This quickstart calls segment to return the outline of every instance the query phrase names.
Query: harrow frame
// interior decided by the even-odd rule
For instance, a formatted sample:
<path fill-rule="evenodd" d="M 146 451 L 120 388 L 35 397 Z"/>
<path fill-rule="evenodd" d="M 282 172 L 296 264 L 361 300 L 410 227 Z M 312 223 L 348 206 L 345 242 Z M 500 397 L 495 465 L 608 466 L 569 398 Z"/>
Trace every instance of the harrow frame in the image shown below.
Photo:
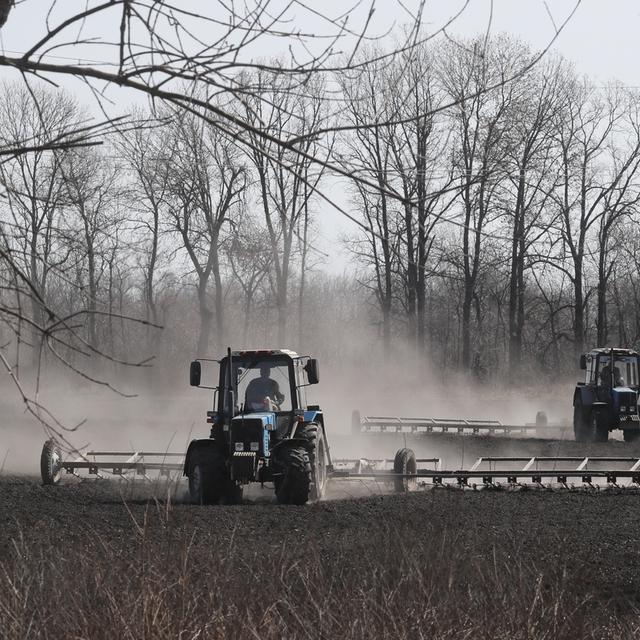
<path fill-rule="evenodd" d="M 500 486 L 498 481 L 502 480 L 511 486 L 531 486 L 543 487 L 545 482 L 568 487 L 568 483 L 575 480 L 593 488 L 599 483 L 617 486 L 619 480 L 631 481 L 626 486 L 640 487 L 640 456 L 480 456 L 468 469 L 443 469 L 441 458 L 418 458 L 411 451 L 415 464 L 415 472 L 405 473 L 394 470 L 394 460 L 384 459 L 336 459 L 327 470 L 327 480 L 370 480 L 394 483 L 397 491 L 402 491 L 403 480 L 411 480 L 435 487 L 452 486 L 463 488 L 490 488 Z M 151 480 L 148 472 L 158 471 L 161 476 L 170 477 L 173 472 L 178 472 L 182 475 L 185 454 L 168 452 L 86 451 L 73 460 L 58 460 L 55 480 L 47 481 L 43 473 L 43 484 L 58 484 L 62 471 L 81 478 L 79 471 L 87 471 L 90 476 L 104 477 L 101 472 L 105 471 L 120 478 L 142 477 L 146 480 Z"/>
<path fill-rule="evenodd" d="M 137 451 L 133 452 L 111 451 L 88 451 L 81 454 L 73 460 L 65 460 L 60 463 L 60 467 L 68 474 L 79 476 L 77 470 L 87 470 L 88 474 L 101 477 L 100 470 L 108 471 L 113 475 L 125 477 L 131 472 L 138 476 L 142 476 L 148 479 L 147 471 L 159 471 L 161 476 L 170 476 L 171 472 L 182 471 L 183 467 L 184 454 L 176 453 Z M 166 458 L 179 459 L 179 462 L 167 462 Z M 116 458 L 112 460 L 97 460 L 102 457 Z"/>
<path fill-rule="evenodd" d="M 397 434 L 417 436 L 437 434 L 476 435 L 544 435 L 548 437 L 558 436 L 570 431 L 570 425 L 566 423 L 547 423 L 546 420 L 533 423 L 517 424 L 505 424 L 497 420 L 475 420 L 440 418 L 415 417 L 371 416 L 362 416 L 355 410 L 352 417 L 352 431 L 353 435 L 372 434 Z"/>

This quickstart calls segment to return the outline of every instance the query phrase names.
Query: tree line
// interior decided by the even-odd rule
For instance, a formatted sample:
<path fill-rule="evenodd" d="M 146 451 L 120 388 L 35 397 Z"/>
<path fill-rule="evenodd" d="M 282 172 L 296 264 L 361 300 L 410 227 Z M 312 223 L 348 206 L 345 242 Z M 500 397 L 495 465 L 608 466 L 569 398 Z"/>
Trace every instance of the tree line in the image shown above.
<path fill-rule="evenodd" d="M 532 367 L 573 370 L 573 355 L 591 346 L 612 343 L 635 346 L 640 328 L 637 279 L 640 122 L 637 93 L 614 83 L 599 88 L 556 55 L 539 61 L 525 43 L 502 35 L 486 39 L 425 43 L 390 57 L 372 45 L 359 53 L 370 62 L 301 83 L 274 68 L 244 71 L 237 76 L 238 93 L 224 107 L 253 126 L 240 143 L 230 128 L 199 112 L 165 105 L 134 109 L 131 121 L 116 127 L 101 147 L 48 148 L 46 141 L 87 125 L 87 111 L 68 95 L 41 85 L 7 84 L 2 87 L 0 141 L 5 148 L 32 139 L 35 150 L 9 157 L 0 165 L 2 250 L 11 260 L 3 275 L 2 317 L 15 361 L 39 362 L 43 354 L 84 371 L 81 363 L 92 355 L 147 365 L 145 354 L 156 353 L 170 359 L 185 353 L 219 353 L 227 343 L 309 347 L 337 359 L 357 348 L 389 355 L 397 349 L 415 359 L 478 373 L 515 375 Z M 337 189 L 347 189 L 354 232 L 345 239 L 354 259 L 343 278 L 330 278 L 318 266 L 332 256 L 317 234 L 320 219 Z M 508 83 L 504 79 L 531 65 L 527 73 Z"/>

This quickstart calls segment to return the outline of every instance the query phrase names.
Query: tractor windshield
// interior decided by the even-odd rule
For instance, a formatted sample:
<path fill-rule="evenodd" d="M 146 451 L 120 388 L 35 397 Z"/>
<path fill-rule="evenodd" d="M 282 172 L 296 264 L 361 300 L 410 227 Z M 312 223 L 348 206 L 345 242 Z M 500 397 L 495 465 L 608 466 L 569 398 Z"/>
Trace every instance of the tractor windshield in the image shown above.
<path fill-rule="evenodd" d="M 638 377 L 637 358 L 634 356 L 614 356 L 613 365 L 613 377 L 611 367 L 611 360 L 610 356 L 600 356 L 598 370 L 598 384 L 604 386 L 622 386 L 629 386 L 634 387 L 638 386 Z"/>
<path fill-rule="evenodd" d="M 292 411 L 289 375 L 289 368 L 287 363 L 263 361 L 241 363 L 237 368 L 237 401 L 241 406 L 244 413 L 267 411 Z"/>

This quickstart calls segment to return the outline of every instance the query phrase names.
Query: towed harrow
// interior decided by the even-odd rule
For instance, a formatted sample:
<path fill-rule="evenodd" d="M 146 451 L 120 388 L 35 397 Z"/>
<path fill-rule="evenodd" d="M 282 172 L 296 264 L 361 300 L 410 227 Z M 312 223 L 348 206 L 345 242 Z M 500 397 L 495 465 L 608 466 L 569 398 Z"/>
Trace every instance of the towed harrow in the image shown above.
<path fill-rule="evenodd" d="M 443 469 L 441 458 L 417 458 L 411 449 L 401 448 L 392 459 L 336 459 L 326 472 L 326 481 L 368 480 L 379 483 L 399 493 L 430 487 L 486 488 L 511 487 L 568 488 L 575 482 L 594 489 L 606 486 L 640 488 L 640 457 L 588 456 L 500 456 L 480 457 L 467 469 Z M 63 459 L 60 451 L 53 441 L 47 441 L 42 450 L 41 469 L 43 484 L 56 484 L 61 480 L 63 472 L 82 478 L 81 472 L 100 478 L 109 475 L 127 480 L 137 478 L 152 480 L 151 472 L 155 472 L 161 477 L 181 476 L 184 469 L 184 453 L 88 451 L 71 459 Z"/>
<path fill-rule="evenodd" d="M 571 427 L 568 423 L 548 423 L 545 412 L 537 412 L 535 422 L 522 424 L 505 424 L 496 420 L 469 420 L 457 418 L 391 417 L 387 416 L 362 416 L 357 410 L 352 413 L 352 434 L 359 436 L 363 434 L 374 435 L 372 434 L 391 435 L 401 434 L 415 436 L 439 434 L 476 435 L 498 435 L 532 437 L 543 437 L 555 439 L 559 439 L 569 435 Z"/>
<path fill-rule="evenodd" d="M 406 492 L 419 486 L 496 487 L 502 479 L 509 485 L 565 485 L 576 479 L 586 485 L 618 485 L 619 479 L 640 487 L 640 458 L 526 457 L 482 457 L 469 469 L 445 470 L 439 458 L 418 458 L 410 448 L 400 448 L 392 460 L 333 460 L 330 452 L 324 414 L 319 405 L 307 403 L 307 388 L 319 382 L 319 366 L 316 359 L 286 350 L 233 351 L 229 348 L 221 360 L 194 360 L 190 367 L 190 385 L 214 391 L 212 409 L 206 412 L 206 421 L 210 427 L 209 436 L 192 440 L 184 453 L 148 451 L 88 451 L 65 458 L 54 440 L 46 441 L 41 456 L 42 484 L 58 484 L 64 472 L 78 476 L 83 472 L 100 477 L 107 474 L 126 479 L 138 477 L 149 479 L 151 471 L 163 476 L 187 476 L 192 502 L 199 504 L 236 504 L 241 502 L 245 487 L 252 484 L 272 485 L 278 503 L 299 505 L 322 499 L 328 482 L 340 480 L 371 480 L 390 485 L 397 492 Z M 491 421 L 423 418 L 362 417 L 354 411 L 353 430 L 356 434 L 369 433 L 416 435 L 438 433 L 477 434 L 561 434 L 568 425 L 549 425 L 544 412 L 538 412 L 535 423 L 519 425 Z M 218 383 L 216 387 L 201 385 L 202 363 L 218 363 Z"/>
<path fill-rule="evenodd" d="M 42 450 L 40 465 L 43 484 L 57 484 L 61 479 L 63 472 L 80 477 L 80 470 L 97 477 L 104 477 L 103 473 L 124 478 L 139 476 L 150 479 L 149 472 L 156 471 L 161 476 L 170 476 L 172 472 L 182 472 L 183 468 L 184 454 L 178 453 L 137 451 L 131 452 L 105 451 L 92 451 L 78 452 L 70 458 L 64 458 L 60 447 L 52 440 L 48 440 L 44 445 Z"/>

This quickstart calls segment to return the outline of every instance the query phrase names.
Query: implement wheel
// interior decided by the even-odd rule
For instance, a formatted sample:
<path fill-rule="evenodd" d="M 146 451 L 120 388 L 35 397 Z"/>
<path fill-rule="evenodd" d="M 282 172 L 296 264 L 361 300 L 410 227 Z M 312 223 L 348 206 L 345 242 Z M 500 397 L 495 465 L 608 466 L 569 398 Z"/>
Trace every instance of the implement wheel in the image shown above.
<path fill-rule="evenodd" d="M 394 488 L 397 493 L 404 493 L 413 490 L 417 487 L 417 479 L 405 476 L 417 474 L 417 465 L 415 453 L 411 449 L 403 448 L 397 451 L 394 460 L 394 473 L 399 475 L 394 478 Z"/>
<path fill-rule="evenodd" d="M 62 474 L 62 455 L 60 449 L 53 439 L 46 441 L 42 449 L 40 465 L 42 481 L 43 485 L 54 485 L 58 483 Z"/>
<path fill-rule="evenodd" d="M 309 501 L 312 471 L 306 447 L 285 444 L 278 450 L 277 459 L 280 474 L 275 480 L 275 488 L 277 500 L 281 504 L 289 504 L 302 505 Z"/>

